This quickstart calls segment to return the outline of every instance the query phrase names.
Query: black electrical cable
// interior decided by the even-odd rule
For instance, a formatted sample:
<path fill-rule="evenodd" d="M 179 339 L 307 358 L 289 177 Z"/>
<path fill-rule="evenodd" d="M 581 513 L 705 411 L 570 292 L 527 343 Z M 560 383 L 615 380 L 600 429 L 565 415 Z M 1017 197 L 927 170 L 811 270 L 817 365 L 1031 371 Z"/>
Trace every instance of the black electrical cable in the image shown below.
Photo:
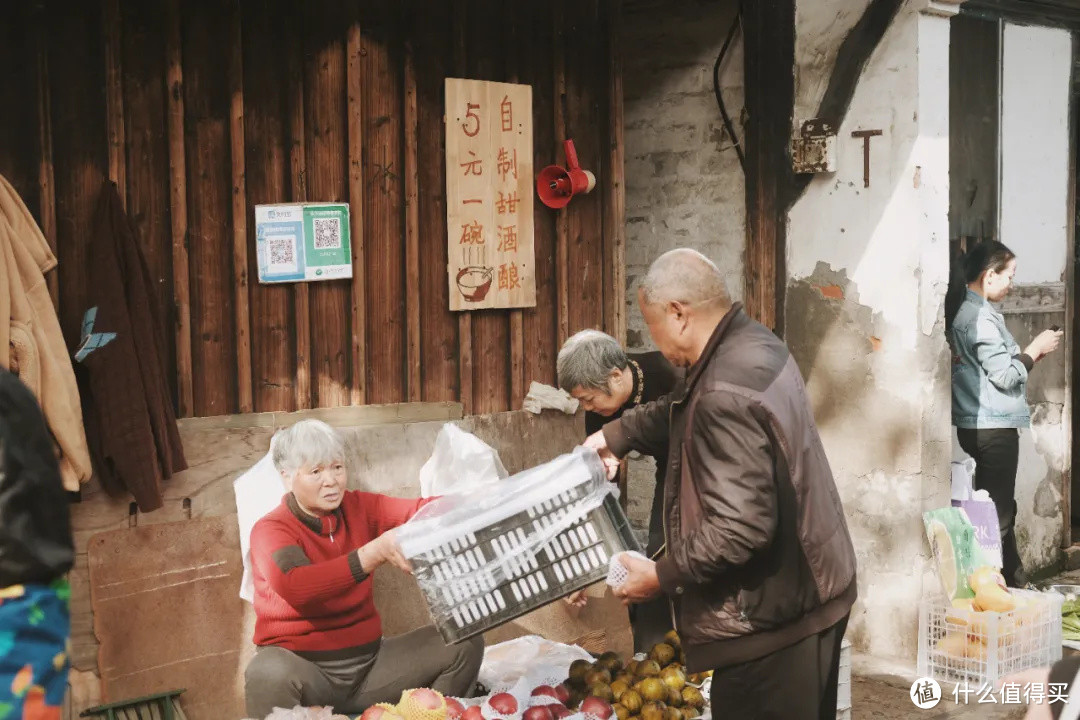
<path fill-rule="evenodd" d="M 730 29 L 714 65 L 713 73 L 714 91 L 722 118 L 727 132 L 731 138 L 741 167 L 745 175 L 747 170 L 745 157 L 732 121 L 728 113 L 722 96 L 719 73 L 721 65 L 728 51 L 740 23 L 742 10 L 741 3 L 737 10 Z"/>

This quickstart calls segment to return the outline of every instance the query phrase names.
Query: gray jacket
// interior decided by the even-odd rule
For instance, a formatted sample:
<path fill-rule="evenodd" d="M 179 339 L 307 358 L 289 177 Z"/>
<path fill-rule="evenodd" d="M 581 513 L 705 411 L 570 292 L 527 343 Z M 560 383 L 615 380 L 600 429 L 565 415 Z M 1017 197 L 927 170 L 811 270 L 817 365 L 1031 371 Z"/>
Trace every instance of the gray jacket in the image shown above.
<path fill-rule="evenodd" d="M 1027 428 L 1030 424 L 1030 413 L 1026 397 L 1026 384 L 1033 360 L 1023 353 L 1006 326 L 1003 316 L 983 297 L 969 290 L 953 322 L 951 336 L 953 355 L 952 412 L 954 426 L 965 429 L 1004 428 Z"/>

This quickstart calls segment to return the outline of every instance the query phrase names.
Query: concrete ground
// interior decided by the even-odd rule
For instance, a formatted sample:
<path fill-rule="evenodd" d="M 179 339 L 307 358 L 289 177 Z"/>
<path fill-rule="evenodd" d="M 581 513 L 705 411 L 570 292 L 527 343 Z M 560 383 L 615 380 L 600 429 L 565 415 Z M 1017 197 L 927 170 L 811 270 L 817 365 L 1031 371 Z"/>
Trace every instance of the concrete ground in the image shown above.
<path fill-rule="evenodd" d="M 912 681 L 895 675 L 857 675 L 852 678 L 852 720 L 894 720 L 910 718 L 921 720 L 937 720 L 945 718 L 960 720 L 1022 720 L 1026 711 L 1023 706 L 1009 706 L 978 704 L 974 696 L 970 705 L 956 705 L 950 695 L 951 689 L 944 689 L 947 696 L 937 707 L 930 710 L 919 710 L 908 697 Z"/>

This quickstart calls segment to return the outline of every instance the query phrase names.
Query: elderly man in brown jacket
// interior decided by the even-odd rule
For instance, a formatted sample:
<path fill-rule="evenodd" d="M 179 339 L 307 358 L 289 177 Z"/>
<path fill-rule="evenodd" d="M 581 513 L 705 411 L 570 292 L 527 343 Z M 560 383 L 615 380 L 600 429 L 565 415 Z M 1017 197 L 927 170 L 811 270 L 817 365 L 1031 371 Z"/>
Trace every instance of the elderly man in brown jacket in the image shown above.
<path fill-rule="evenodd" d="M 840 646 L 856 593 L 856 560 L 841 504 L 798 368 L 784 343 L 730 300 L 717 266 L 696 251 L 681 249 L 668 252 L 655 261 L 639 288 L 639 303 L 655 344 L 674 365 L 687 368 L 686 386 L 653 403 L 629 411 L 587 440 L 612 468 L 627 452 L 667 439 L 669 451 L 664 510 L 666 554 L 659 562 L 624 557 L 631 578 L 615 591 L 627 602 L 642 602 L 662 592 L 669 598 L 691 673 L 713 668 L 712 703 L 714 718 L 805 720 L 835 717 Z"/>

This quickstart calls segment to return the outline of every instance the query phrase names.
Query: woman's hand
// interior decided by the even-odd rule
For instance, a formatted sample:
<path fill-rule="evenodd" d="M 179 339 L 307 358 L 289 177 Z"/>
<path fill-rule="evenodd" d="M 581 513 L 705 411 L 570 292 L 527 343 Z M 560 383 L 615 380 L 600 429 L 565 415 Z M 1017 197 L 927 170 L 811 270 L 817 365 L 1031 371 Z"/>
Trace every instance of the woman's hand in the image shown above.
<path fill-rule="evenodd" d="M 1041 333 L 1030 343 L 1025 352 L 1032 360 L 1037 362 L 1047 355 L 1057 350 L 1060 345 L 1063 335 L 1063 331 L 1057 330 L 1046 330 Z"/>
<path fill-rule="evenodd" d="M 357 555 L 364 572 L 370 574 L 379 566 L 388 563 L 408 574 L 412 572 L 411 564 L 402 554 L 395 537 L 394 531 L 390 530 L 357 550 Z"/>
<path fill-rule="evenodd" d="M 607 445 L 606 439 L 602 431 L 598 431 L 586 439 L 582 446 L 595 450 L 599 455 L 604 464 L 609 480 L 613 480 L 617 475 L 620 465 L 620 460 L 611 451 Z"/>
<path fill-rule="evenodd" d="M 584 589 L 573 593 L 565 598 L 565 602 L 570 606 L 576 608 L 584 608 L 588 602 L 588 598 Z"/>

